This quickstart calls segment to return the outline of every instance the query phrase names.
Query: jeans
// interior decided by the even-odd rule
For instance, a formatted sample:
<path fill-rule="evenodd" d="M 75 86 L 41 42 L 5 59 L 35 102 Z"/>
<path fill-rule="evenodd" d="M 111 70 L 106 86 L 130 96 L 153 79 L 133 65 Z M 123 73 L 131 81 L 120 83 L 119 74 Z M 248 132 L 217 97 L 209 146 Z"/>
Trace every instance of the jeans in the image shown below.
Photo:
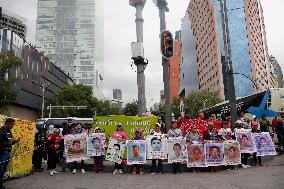
<path fill-rule="evenodd" d="M 9 161 L 8 161 L 10 157 L 10 152 L 5 151 L 0 157 L 0 189 L 3 189 L 4 188 L 3 184 L 4 180 L 4 176 L 7 170 L 8 165 Z"/>
<path fill-rule="evenodd" d="M 73 169 L 74 170 L 75 169 L 80 170 L 81 169 L 85 169 L 85 166 L 84 161 L 83 159 L 80 163 L 79 165 L 77 161 L 73 162 L 72 170 Z"/>
<path fill-rule="evenodd" d="M 245 153 L 241 154 L 241 163 L 245 165 L 247 165 L 247 162 L 249 155 L 248 153 Z"/>
<path fill-rule="evenodd" d="M 55 150 L 52 149 L 48 151 L 48 160 L 47 164 L 48 166 L 48 170 L 52 170 L 56 168 L 56 164 L 58 163 L 58 154 L 56 154 Z"/>
<path fill-rule="evenodd" d="M 103 156 L 94 156 L 94 170 L 97 171 L 102 171 L 104 169 L 103 160 Z"/>
<path fill-rule="evenodd" d="M 174 174 L 178 173 L 176 172 L 181 172 L 181 163 L 177 162 L 179 163 L 172 163 L 173 171 Z"/>
<path fill-rule="evenodd" d="M 258 162 L 259 166 L 261 163 L 261 156 L 257 156 L 257 155 L 256 151 L 254 154 L 253 152 L 253 159 L 256 166 Z"/>
<path fill-rule="evenodd" d="M 122 168 L 122 162 L 121 164 L 115 163 L 115 169 L 117 170 L 121 170 Z"/>
<path fill-rule="evenodd" d="M 161 159 L 153 159 L 152 162 L 152 173 L 162 173 L 163 170 L 161 169 L 163 169 L 162 164 L 162 160 Z M 158 165 L 157 167 L 156 161 L 158 160 Z"/>

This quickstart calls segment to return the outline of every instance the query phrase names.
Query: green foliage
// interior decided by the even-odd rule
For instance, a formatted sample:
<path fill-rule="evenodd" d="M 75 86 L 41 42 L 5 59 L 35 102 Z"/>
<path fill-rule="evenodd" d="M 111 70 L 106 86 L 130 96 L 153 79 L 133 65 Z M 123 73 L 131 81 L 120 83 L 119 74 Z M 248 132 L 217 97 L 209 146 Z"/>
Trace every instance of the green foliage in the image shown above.
<path fill-rule="evenodd" d="M 9 78 L 7 79 L 6 80 L 6 76 L 10 69 L 13 68 L 17 67 L 23 64 L 22 60 L 16 56 L 15 55 L 13 51 L 8 51 L 0 53 L 0 98 L 0 108 L 5 107 L 5 106 L 10 104 L 15 100 L 16 94 L 12 91 L 11 87 L 14 83 L 16 79 L 16 78 L 7 77 Z"/>
<path fill-rule="evenodd" d="M 195 91 L 191 93 L 190 92 L 189 96 L 184 98 L 185 111 L 186 115 L 187 115 L 192 118 L 196 118 L 197 117 L 200 110 L 211 107 L 221 102 L 223 102 L 222 101 L 218 95 L 218 93 L 214 92 L 199 91 Z M 174 113 L 175 117 L 179 117 L 180 116 L 179 107 L 180 104 L 180 100 L 175 100 L 172 106 L 172 112 Z M 205 108 L 204 106 L 205 104 Z"/>
<path fill-rule="evenodd" d="M 73 85 L 64 87 L 62 90 L 55 94 L 48 104 L 55 106 L 87 106 L 87 109 L 81 110 L 74 109 L 58 110 L 53 110 L 52 113 L 52 117 L 75 117 L 90 118 L 94 116 L 95 115 L 99 115 L 103 116 L 117 114 L 118 110 L 117 108 L 112 107 L 110 101 L 107 101 L 99 100 L 92 95 L 92 88 L 89 86 L 85 86 L 81 84 L 77 85 Z"/>
<path fill-rule="evenodd" d="M 129 116 L 136 116 L 138 113 L 138 101 L 134 101 L 130 103 L 127 103 L 123 110 L 124 115 Z"/>
<path fill-rule="evenodd" d="M 160 103 L 159 108 L 157 111 L 152 111 L 152 114 L 156 116 L 163 117 L 165 116 L 165 106 L 162 106 Z"/>

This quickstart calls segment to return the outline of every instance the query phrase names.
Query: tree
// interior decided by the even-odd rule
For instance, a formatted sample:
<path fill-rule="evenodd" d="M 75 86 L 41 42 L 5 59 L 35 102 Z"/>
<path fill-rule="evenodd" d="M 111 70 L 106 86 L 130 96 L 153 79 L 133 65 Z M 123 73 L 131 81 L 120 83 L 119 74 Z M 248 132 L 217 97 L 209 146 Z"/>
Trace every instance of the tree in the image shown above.
<path fill-rule="evenodd" d="M 189 96 L 184 98 L 185 111 L 186 115 L 187 115 L 192 118 L 196 118 L 197 117 L 200 110 L 211 107 L 221 102 L 222 102 L 221 98 L 219 97 L 217 92 L 196 91 L 195 91 L 189 94 Z M 175 100 L 172 106 L 172 112 L 174 113 L 175 117 L 179 117 L 180 115 L 179 108 L 180 100 Z"/>
<path fill-rule="evenodd" d="M 80 117 L 84 118 L 88 117 L 92 117 L 95 115 L 103 116 L 115 114 L 119 111 L 116 108 L 112 107 L 109 101 L 98 100 L 97 98 L 93 97 L 92 93 L 92 89 L 90 86 L 86 86 L 81 84 L 77 85 L 73 85 L 64 87 L 61 91 L 57 92 L 53 97 L 48 103 L 48 105 L 50 104 L 54 106 L 87 106 L 87 109 L 77 110 L 72 109 L 62 110 L 54 110 L 52 113 L 52 117 Z"/>
<path fill-rule="evenodd" d="M 0 99 L 0 108 L 2 108 L 12 103 L 15 99 L 16 95 L 14 91 L 12 91 L 11 87 L 14 83 L 16 80 L 16 78 L 10 77 L 6 77 L 9 72 L 9 71 L 11 68 L 15 68 L 23 64 L 22 60 L 16 56 L 15 55 L 13 51 L 8 51 L 0 53 Z"/>
<path fill-rule="evenodd" d="M 130 103 L 127 103 L 123 110 L 124 115 L 129 116 L 136 116 L 138 113 L 138 101 L 134 101 Z"/>

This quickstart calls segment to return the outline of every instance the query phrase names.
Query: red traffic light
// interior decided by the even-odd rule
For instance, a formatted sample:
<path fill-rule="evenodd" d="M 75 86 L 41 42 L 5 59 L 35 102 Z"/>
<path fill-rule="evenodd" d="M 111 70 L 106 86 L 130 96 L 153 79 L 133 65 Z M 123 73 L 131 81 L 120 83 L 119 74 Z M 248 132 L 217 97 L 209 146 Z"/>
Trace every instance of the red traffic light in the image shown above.
<path fill-rule="evenodd" d="M 161 52 L 164 58 L 169 59 L 173 56 L 173 39 L 172 35 L 170 31 L 164 30 L 166 31 L 162 31 L 160 37 L 161 35 Z"/>

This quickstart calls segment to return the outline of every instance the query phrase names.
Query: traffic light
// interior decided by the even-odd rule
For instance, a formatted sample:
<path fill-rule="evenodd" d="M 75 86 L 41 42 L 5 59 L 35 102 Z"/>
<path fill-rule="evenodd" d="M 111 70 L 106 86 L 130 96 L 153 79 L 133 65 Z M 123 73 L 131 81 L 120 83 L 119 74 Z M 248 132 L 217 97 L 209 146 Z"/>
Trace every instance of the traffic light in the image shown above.
<path fill-rule="evenodd" d="M 162 33 L 161 31 L 161 52 L 163 56 L 167 59 L 170 59 L 173 55 L 173 38 L 171 32 L 167 31 L 163 31 Z"/>

